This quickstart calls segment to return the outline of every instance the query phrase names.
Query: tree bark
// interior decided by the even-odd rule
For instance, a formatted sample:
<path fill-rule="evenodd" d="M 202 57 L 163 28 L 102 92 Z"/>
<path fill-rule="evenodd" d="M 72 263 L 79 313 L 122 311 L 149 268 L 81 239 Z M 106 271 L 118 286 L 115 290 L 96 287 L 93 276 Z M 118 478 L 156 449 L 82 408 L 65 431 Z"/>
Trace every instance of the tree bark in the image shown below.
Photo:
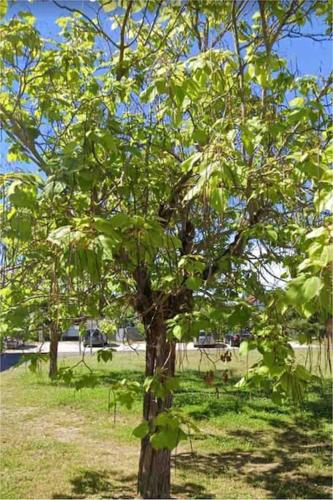
<path fill-rule="evenodd" d="M 58 360 L 58 339 L 59 341 L 58 330 L 56 326 L 57 325 L 52 324 L 50 330 L 50 344 L 49 359 L 50 357 L 49 366 L 49 377 L 50 379 L 54 379 L 57 375 L 58 371 L 57 358 Z"/>
<path fill-rule="evenodd" d="M 141 448 L 138 478 L 138 491 L 143 498 L 170 498 L 170 467 L 171 451 L 166 449 L 162 450 L 153 449 L 150 443 L 149 436 L 141 440 Z M 164 378 L 174 376 L 175 370 L 175 343 L 167 339 L 166 323 L 163 317 L 163 313 L 159 312 L 151 317 L 145 318 L 146 336 L 146 376 L 152 376 L 158 368 Z M 146 421 L 150 422 L 160 413 L 171 408 L 172 404 L 172 396 L 170 392 L 165 399 L 157 398 L 149 391 L 145 393 L 143 408 L 143 417 Z"/>

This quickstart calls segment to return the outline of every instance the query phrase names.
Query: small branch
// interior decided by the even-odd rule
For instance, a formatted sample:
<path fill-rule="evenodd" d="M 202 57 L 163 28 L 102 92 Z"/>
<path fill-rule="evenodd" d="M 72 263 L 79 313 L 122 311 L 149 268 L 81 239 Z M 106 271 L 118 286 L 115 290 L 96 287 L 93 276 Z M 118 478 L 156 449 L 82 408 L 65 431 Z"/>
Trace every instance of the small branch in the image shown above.
<path fill-rule="evenodd" d="M 125 43 L 125 35 L 126 27 L 127 23 L 133 3 L 133 0 L 129 0 L 123 21 L 120 34 L 119 58 L 116 78 L 118 82 L 119 81 L 123 75 L 123 68 L 124 54 L 125 50 L 127 47 Z"/>
<path fill-rule="evenodd" d="M 58 0 L 53 0 L 53 2 L 58 8 L 63 9 L 69 12 L 73 13 L 77 13 L 87 20 L 89 24 L 93 27 L 95 32 L 101 35 L 116 48 L 118 49 L 120 48 L 118 44 L 114 42 L 110 36 L 102 30 L 100 26 L 96 25 L 94 21 L 88 16 L 83 12 L 78 9 L 74 8 L 71 8 L 65 5 L 61 5 L 56 1 Z"/>

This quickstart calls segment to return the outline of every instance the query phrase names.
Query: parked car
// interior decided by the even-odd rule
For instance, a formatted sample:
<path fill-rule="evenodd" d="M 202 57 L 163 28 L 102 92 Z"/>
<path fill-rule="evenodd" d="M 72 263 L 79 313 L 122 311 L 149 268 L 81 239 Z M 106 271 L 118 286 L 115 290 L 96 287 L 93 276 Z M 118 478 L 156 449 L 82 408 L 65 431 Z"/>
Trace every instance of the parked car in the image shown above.
<path fill-rule="evenodd" d="M 209 334 L 203 330 L 200 330 L 197 341 L 197 344 L 200 345 L 215 344 L 215 337 L 213 334 Z"/>
<path fill-rule="evenodd" d="M 253 338 L 252 334 L 248 332 L 241 332 L 236 334 L 232 333 L 226 334 L 224 339 L 226 343 L 232 347 L 239 347 L 242 341 L 244 340 L 248 340 L 252 338 Z"/>
<path fill-rule="evenodd" d="M 226 334 L 224 339 L 226 343 L 232 347 L 239 347 L 241 342 L 240 335 L 238 334 Z"/>
<path fill-rule="evenodd" d="M 107 338 L 105 334 L 98 329 L 94 329 L 96 330 L 87 330 L 87 331 L 84 337 L 83 342 L 84 347 L 98 347 L 107 345 Z"/>
<path fill-rule="evenodd" d="M 8 337 L 5 337 L 4 340 L 3 345 L 4 343 L 4 349 L 16 349 L 20 348 L 23 344 L 23 341 L 20 339 Z"/>
<path fill-rule="evenodd" d="M 215 349 L 223 349 L 227 347 L 227 345 L 223 342 L 221 340 L 218 334 L 212 333 L 208 333 L 203 330 L 200 330 L 198 337 L 194 341 L 194 347 L 201 349 L 205 349 L 210 348 Z"/>

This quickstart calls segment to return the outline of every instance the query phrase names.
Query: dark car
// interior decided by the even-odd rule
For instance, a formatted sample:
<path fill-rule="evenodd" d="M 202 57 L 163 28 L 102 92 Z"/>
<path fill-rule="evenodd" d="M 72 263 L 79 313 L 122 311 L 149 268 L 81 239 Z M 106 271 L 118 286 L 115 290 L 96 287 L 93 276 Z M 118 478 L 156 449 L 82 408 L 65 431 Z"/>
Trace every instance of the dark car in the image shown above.
<path fill-rule="evenodd" d="M 108 344 L 107 343 L 107 338 L 105 334 L 98 329 L 94 329 L 96 330 L 87 330 L 87 331 L 84 337 L 83 342 L 84 347 L 103 347 Z"/>
<path fill-rule="evenodd" d="M 23 346 L 23 342 L 22 340 L 17 338 L 5 337 L 3 343 L 4 349 L 17 349 Z"/>
<path fill-rule="evenodd" d="M 224 339 L 226 343 L 232 347 L 239 347 L 241 341 L 240 334 L 227 334 Z"/>
<path fill-rule="evenodd" d="M 248 340 L 254 337 L 252 335 L 250 332 L 244 331 L 246 332 L 242 332 L 235 334 L 231 333 L 226 335 L 224 341 L 232 347 L 239 347 L 242 341 L 244 340 Z"/>

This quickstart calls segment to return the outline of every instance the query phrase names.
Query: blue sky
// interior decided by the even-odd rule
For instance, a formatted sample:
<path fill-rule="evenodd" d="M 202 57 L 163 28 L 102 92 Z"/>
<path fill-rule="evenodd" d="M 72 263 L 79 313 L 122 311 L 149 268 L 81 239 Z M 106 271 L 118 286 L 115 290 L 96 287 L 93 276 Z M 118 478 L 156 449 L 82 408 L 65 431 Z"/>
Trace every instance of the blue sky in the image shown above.
<path fill-rule="evenodd" d="M 279 47 L 281 56 L 288 60 L 290 68 L 300 74 L 310 74 L 327 76 L 332 70 L 332 62 L 333 56 L 332 47 L 332 43 L 328 41 L 320 42 L 316 42 L 310 39 L 285 39 L 280 42 Z M 57 17 L 69 15 L 65 10 L 59 8 L 50 0 L 39 0 L 32 2 L 25 0 L 18 0 L 16 3 L 9 2 L 9 9 L 6 17 L 10 18 L 16 14 L 21 10 L 27 10 L 32 12 L 36 18 L 37 22 L 37 27 L 44 37 L 56 38 L 59 28 L 54 22 Z M 95 3 L 88 0 L 58 0 L 61 5 L 64 5 L 82 10 L 92 17 L 94 16 Z M 2 133 L 0 142 L 1 152 L 1 159 L 0 170 L 8 170 L 15 165 L 7 166 L 5 160 L 7 152 L 7 146 L 4 139 L 4 133 Z M 304 31 L 310 33 L 319 33 L 323 31 L 320 21 L 316 20 L 312 26 L 308 25 L 304 27 Z"/>
<path fill-rule="evenodd" d="M 333 56 L 332 47 L 332 43 L 328 41 L 322 42 L 316 42 L 311 39 L 286 39 L 280 42 L 281 54 L 289 60 L 294 70 L 297 66 L 302 74 L 322 74 L 327 75 L 332 69 L 332 60 Z M 18 0 L 14 3 L 9 0 L 9 9 L 6 17 L 9 18 L 21 10 L 27 10 L 32 12 L 35 16 L 37 20 L 37 26 L 43 35 L 55 37 L 59 29 L 53 22 L 58 17 L 69 15 L 65 10 L 59 8 L 50 0 L 34 0 L 32 3 L 27 0 Z M 93 16 L 95 9 L 95 2 L 88 0 L 58 0 L 59 4 L 82 10 L 87 14 Z M 319 33 L 323 30 L 320 21 L 316 21 L 313 25 L 308 25 L 304 28 L 304 32 Z"/>

